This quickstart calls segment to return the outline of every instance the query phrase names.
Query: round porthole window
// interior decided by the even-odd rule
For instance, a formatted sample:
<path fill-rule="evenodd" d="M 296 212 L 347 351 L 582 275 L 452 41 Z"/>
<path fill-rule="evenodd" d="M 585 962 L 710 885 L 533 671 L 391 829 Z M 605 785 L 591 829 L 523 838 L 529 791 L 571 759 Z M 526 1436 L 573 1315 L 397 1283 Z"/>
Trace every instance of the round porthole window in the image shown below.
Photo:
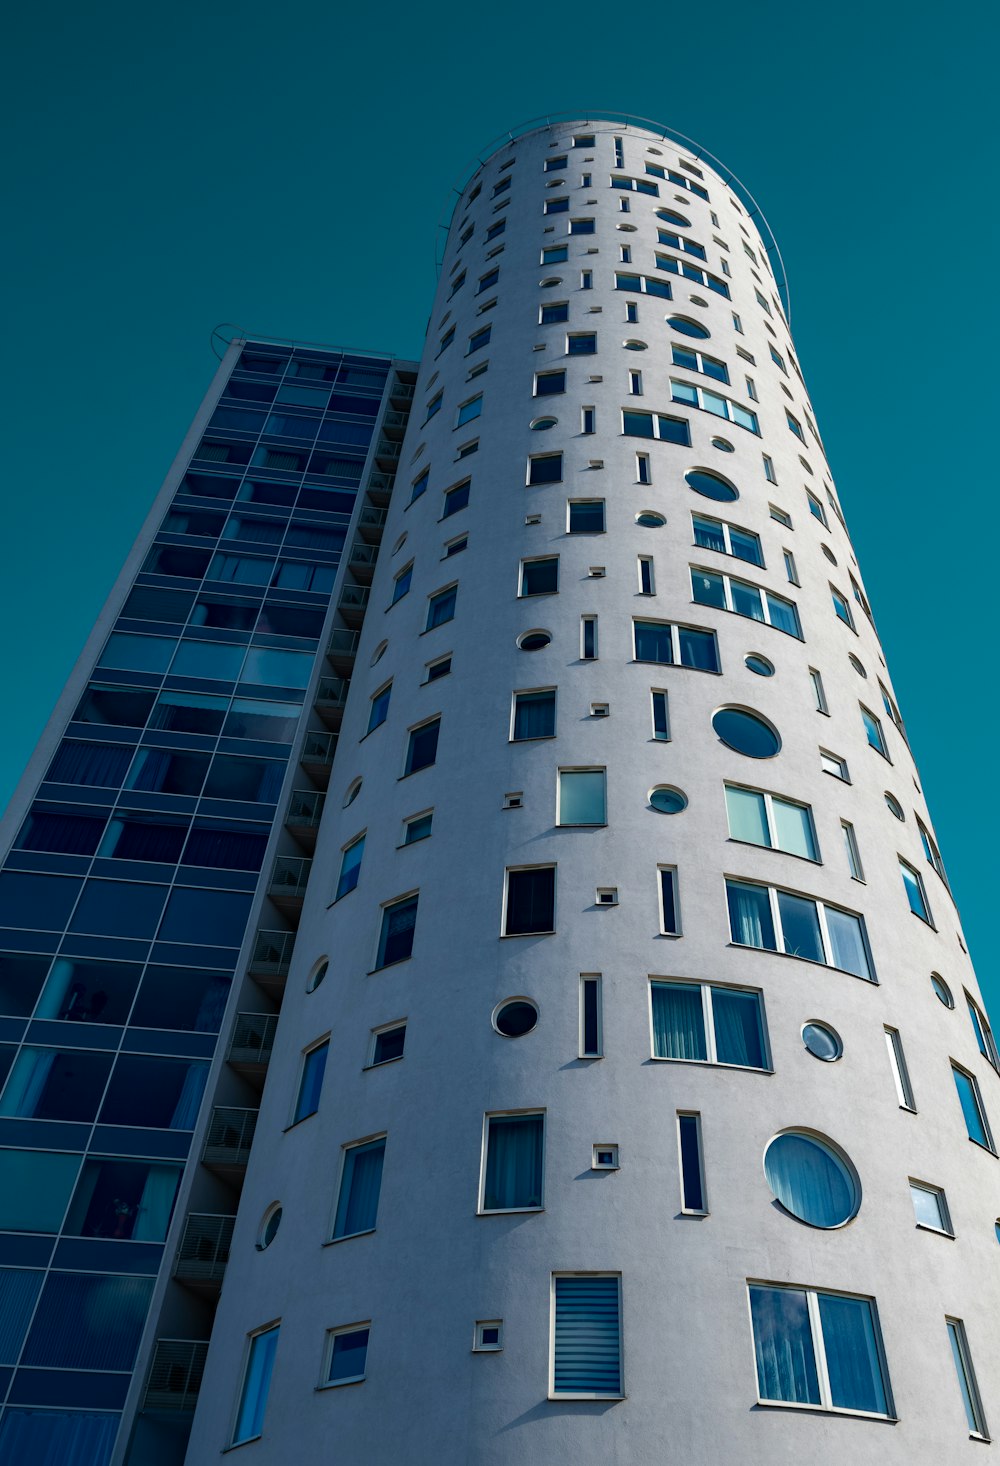
<path fill-rule="evenodd" d="M 863 678 L 867 679 L 867 674 L 866 670 L 861 662 L 853 653 L 849 653 L 849 660 L 854 670 Z"/>
<path fill-rule="evenodd" d="M 666 318 L 667 325 L 680 334 L 696 339 L 705 339 L 710 337 L 710 331 L 698 322 L 685 317 L 675 315 Z"/>
<path fill-rule="evenodd" d="M 833 1028 L 822 1022 L 812 1021 L 805 1024 L 801 1031 L 802 1041 L 808 1052 L 818 1059 L 825 1062 L 835 1062 L 843 1055 L 843 1042 Z"/>
<path fill-rule="evenodd" d="M 713 447 L 720 451 L 731 453 L 735 451 L 732 443 L 721 437 L 713 437 L 711 441 Z"/>
<path fill-rule="evenodd" d="M 497 1032 L 504 1036 L 513 1038 L 525 1035 L 536 1026 L 538 1019 L 538 1010 L 533 1002 L 525 998 L 507 999 L 496 1007 L 493 1016 L 493 1025 Z"/>
<path fill-rule="evenodd" d="M 658 812 L 666 814 L 675 814 L 681 812 L 687 807 L 688 801 L 686 795 L 679 789 L 669 786 L 656 786 L 649 792 L 648 799 L 650 806 Z"/>
<path fill-rule="evenodd" d="M 562 283 L 562 277 L 549 277 L 540 281 L 540 288 L 550 288 L 558 286 Z"/>
<path fill-rule="evenodd" d="M 884 797 L 886 805 L 895 818 L 901 822 L 905 820 L 904 812 L 901 806 L 894 796 L 889 792 L 885 790 Z"/>
<path fill-rule="evenodd" d="M 710 470 L 702 469 L 692 469 L 686 473 L 685 480 L 691 489 L 702 496 L 717 502 L 731 502 L 739 498 L 739 491 L 731 482 Z"/>
<path fill-rule="evenodd" d="M 622 232 L 636 232 L 636 226 L 629 223 L 620 223 L 615 227 Z"/>
<path fill-rule="evenodd" d="M 774 667 L 767 658 L 759 654 L 748 654 L 745 658 L 745 664 L 747 668 L 756 674 L 763 676 L 772 676 L 774 673 Z"/>
<path fill-rule="evenodd" d="M 692 294 L 689 297 L 690 302 L 701 307 L 708 308 L 709 302 L 701 297 Z"/>
<path fill-rule="evenodd" d="M 523 633 L 518 639 L 518 647 L 525 651 L 534 651 L 542 649 L 551 643 L 551 634 L 541 628 Z"/>
<path fill-rule="evenodd" d="M 828 1229 L 843 1226 L 857 1214 L 861 1199 L 860 1181 L 846 1158 L 830 1143 L 805 1132 L 789 1131 L 777 1136 L 768 1146 L 764 1156 L 765 1177 L 776 1200 L 794 1218 L 814 1227 Z"/>
<path fill-rule="evenodd" d="M 647 343 L 636 339 L 630 339 L 623 342 L 624 348 L 633 351 L 643 351 L 647 349 Z"/>
<path fill-rule="evenodd" d="M 678 212 L 663 208 L 656 211 L 656 217 L 679 227 L 684 228 L 690 227 L 690 220 Z"/>
<path fill-rule="evenodd" d="M 388 646 L 388 640 L 382 640 L 376 647 L 372 653 L 369 665 L 373 666 L 377 664 L 384 654 Z"/>
<path fill-rule="evenodd" d="M 664 516 L 654 511 L 642 511 L 635 516 L 635 521 L 637 525 L 647 528 L 659 528 L 665 526 L 666 520 Z"/>
<path fill-rule="evenodd" d="M 313 992 L 321 985 L 327 974 L 329 964 L 328 959 L 322 958 L 314 967 L 307 981 L 306 992 Z"/>
<path fill-rule="evenodd" d="M 359 777 L 350 783 L 345 792 L 343 803 L 343 807 L 347 807 L 353 803 L 360 792 L 362 785 L 362 779 Z"/>
<path fill-rule="evenodd" d="M 552 429 L 557 423 L 557 418 L 548 416 L 534 419 L 530 424 L 531 431 L 542 431 Z"/>
<path fill-rule="evenodd" d="M 947 1009 L 954 1009 L 954 999 L 948 985 L 938 973 L 932 972 L 931 981 L 932 989 L 939 1000 Z"/>
<path fill-rule="evenodd" d="M 278 1203 L 273 1203 L 264 1214 L 258 1234 L 257 1245 L 258 1250 L 265 1250 L 273 1241 L 279 1229 L 282 1217 L 282 1206 Z"/>
<path fill-rule="evenodd" d="M 760 716 L 744 709 L 733 707 L 720 708 L 712 717 L 712 726 L 720 740 L 728 747 L 746 756 L 760 759 L 774 757 L 781 747 L 780 737 L 775 729 Z"/>
<path fill-rule="evenodd" d="M 829 562 L 836 566 L 838 562 L 834 554 L 826 544 L 822 544 L 821 547 L 822 551 Z"/>

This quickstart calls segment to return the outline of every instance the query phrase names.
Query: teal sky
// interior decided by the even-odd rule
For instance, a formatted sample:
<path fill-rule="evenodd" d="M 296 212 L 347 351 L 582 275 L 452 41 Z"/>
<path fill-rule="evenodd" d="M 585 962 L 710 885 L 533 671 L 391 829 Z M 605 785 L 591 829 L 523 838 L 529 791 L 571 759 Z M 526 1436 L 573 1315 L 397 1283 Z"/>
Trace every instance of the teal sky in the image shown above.
<path fill-rule="evenodd" d="M 696 139 L 738 173 L 760 202 L 780 243 L 790 281 L 793 330 L 978 970 L 1000 1020 L 1000 980 L 991 950 L 996 783 L 980 772 L 995 760 L 998 697 L 992 666 L 996 575 L 979 556 L 995 512 L 995 461 L 988 384 L 998 328 L 992 275 L 999 244 L 995 156 L 997 11 L 993 5 L 846 1 L 828 9 L 781 0 L 672 7 L 508 4 L 344 5 L 295 0 L 283 4 L 101 0 L 86 9 L 58 0 L 46 7 L 17 6 L 6 24 L 7 175 L 5 401 L 8 408 L 4 572 L 5 682 L 13 691 L 0 731 L 0 804 L 8 797 L 212 375 L 211 328 L 226 320 L 259 332 L 419 355 L 433 288 L 436 227 L 478 152 L 507 128 L 547 112 L 616 110 L 659 119 Z"/>

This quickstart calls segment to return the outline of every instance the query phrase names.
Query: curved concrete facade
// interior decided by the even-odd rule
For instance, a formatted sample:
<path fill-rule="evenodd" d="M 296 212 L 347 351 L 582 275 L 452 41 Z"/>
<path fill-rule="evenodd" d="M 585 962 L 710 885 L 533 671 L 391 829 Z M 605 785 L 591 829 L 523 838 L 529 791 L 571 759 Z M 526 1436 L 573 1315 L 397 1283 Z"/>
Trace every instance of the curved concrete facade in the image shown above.
<path fill-rule="evenodd" d="M 662 1462 L 958 1462 L 973 1448 L 945 1319 L 962 1319 L 987 1422 L 1000 1418 L 1000 1161 L 969 1137 L 951 1065 L 975 1078 L 988 1116 L 1000 1128 L 1000 1078 L 980 1051 L 963 990 L 982 1006 L 953 901 L 920 838 L 932 830 L 860 579 L 756 225 L 714 169 L 651 130 L 584 121 L 529 131 L 489 158 L 462 192 L 452 223 L 281 1019 L 188 1458 L 204 1464 L 231 1441 L 248 1334 L 280 1319 L 281 1330 L 262 1433 L 244 1448 L 263 1466 L 295 1459 L 534 1466 Z M 747 1282 L 874 1299 L 888 1385 L 884 1415 L 759 1401 Z M 621 1275 L 622 1399 L 550 1398 L 552 1274 Z M 760 992 L 767 1048 L 759 1066 L 652 1057 L 650 979 L 685 981 Z M 863 918 L 874 982 L 830 964 L 734 942 L 727 911 L 726 877 L 814 899 Z M 851 1160 L 862 1194 L 854 1219 L 830 1231 L 798 1222 L 774 1200 L 761 1159 L 771 1138 L 791 1128 L 825 1136 Z M 485 1115 L 544 1111 L 543 1208 L 480 1215 Z M 811 806 L 817 860 L 730 837 L 726 783 Z M 386 1135 L 376 1229 L 330 1244 L 346 1145 Z M 505 869 L 556 866 L 553 933 L 503 936 Z M 636 660 L 633 620 L 714 631 L 720 671 Z M 795 604 L 803 637 L 692 597 L 692 565 L 717 589 L 721 573 Z M 558 826 L 559 770 L 606 770 L 606 825 Z M 365 1382 L 322 1389 L 327 1330 L 371 1323 Z M 781 735 L 776 757 L 749 758 L 719 740 L 712 717 L 723 706 L 754 710 Z M 677 1112 L 700 1115 L 707 1215 L 682 1210 Z M 377 969 L 381 908 L 418 891 L 411 957 Z M 556 688 L 555 737 L 511 741 L 513 693 Z M 304 1049 L 329 1035 L 329 1055 L 318 1112 L 290 1127 Z M 693 512 L 758 536 L 763 566 L 730 554 L 693 539 Z M 601 974 L 603 1057 L 581 1057 L 581 974 Z M 955 1239 L 915 1224 L 910 1181 L 944 1189 Z M 690 445 L 623 434 L 623 410 L 687 422 Z M 494 1030 L 493 1009 L 513 995 L 537 1005 L 537 1026 L 515 1039 Z M 557 593 L 519 597 L 521 560 L 559 556 Z M 409 730 L 440 717 L 435 763 L 405 776 Z M 368 1068 L 372 1030 L 406 1020 L 404 1057 Z M 805 1049 L 800 1030 L 813 1019 L 836 1029 L 844 1056 L 824 1064 Z M 605 533 L 568 533 L 567 500 L 604 500 Z M 782 899 L 787 945 L 807 949 L 815 906 Z M 687 486 L 693 468 L 724 476 L 740 497 L 715 503 Z M 899 1032 L 914 1106 L 899 1104 L 885 1028 Z M 335 901 L 344 847 L 366 834 L 357 886 Z M 677 935 L 664 932 L 658 868 L 676 869 Z M 526 486 L 530 455 L 562 454 L 559 480 Z M 931 921 L 911 912 L 899 860 L 920 874 Z M 427 631 L 430 596 L 457 584 L 454 617 Z M 684 791 L 684 811 L 661 815 L 647 797 L 660 784 Z M 502 1319 L 502 1351 L 473 1351 L 474 1327 Z M 284 1210 L 274 1242 L 255 1249 L 260 1219 L 275 1200 Z M 654 736 L 651 689 L 668 693 L 670 739 Z M 431 837 L 404 844 L 404 820 L 433 810 Z M 367 734 L 373 695 L 392 679 L 386 720 Z M 534 396 L 535 374 L 563 370 L 565 393 Z M 597 658 L 581 658 L 583 616 L 598 617 Z M 469 478 L 468 506 L 445 517 L 445 492 Z M 852 877 L 842 821 L 852 824 L 865 879 Z M 670 283 L 672 300 L 619 280 L 616 274 Z M 567 333 L 593 333 L 595 354 L 567 354 Z M 619 1147 L 617 1170 L 593 1169 L 594 1146 Z M 871 746 L 861 706 L 880 721 L 886 756 Z M 542 628 L 552 639 L 540 651 L 521 650 L 520 634 Z M 656 254 L 712 276 L 709 284 L 656 264 Z M 684 402 L 696 386 L 740 408 Z M 463 403 L 482 392 L 481 414 L 456 427 Z M 412 560 L 411 588 L 392 605 L 396 578 Z M 540 325 L 540 309 L 566 302 L 565 320 Z M 702 340 L 670 328 L 671 315 L 698 323 Z M 653 594 L 643 594 L 639 557 L 652 557 Z M 953 1011 L 934 995 L 932 971 L 950 986 Z M 674 349 L 705 351 L 712 377 Z M 615 177 L 658 187 L 658 195 L 610 185 Z M 428 681 L 427 666 L 449 654 L 451 672 Z M 768 659 L 771 677 L 747 669 L 748 653 Z M 322 957 L 331 965 L 314 992 L 306 984 Z M 837 616 L 830 587 L 842 595 L 854 628 Z M 850 783 L 831 773 L 830 754 L 847 762 Z M 638 483 L 637 453 L 648 455 L 649 484 Z M 489 326 L 489 342 L 467 354 L 471 336 Z"/>

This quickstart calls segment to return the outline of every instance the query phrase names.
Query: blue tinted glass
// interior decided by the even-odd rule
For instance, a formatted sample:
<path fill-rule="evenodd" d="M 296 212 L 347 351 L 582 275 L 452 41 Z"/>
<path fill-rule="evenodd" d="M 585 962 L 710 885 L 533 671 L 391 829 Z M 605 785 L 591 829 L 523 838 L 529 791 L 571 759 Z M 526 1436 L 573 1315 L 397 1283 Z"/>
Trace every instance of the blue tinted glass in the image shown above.
<path fill-rule="evenodd" d="M 365 1373 L 369 1331 L 365 1328 L 337 1334 L 334 1337 L 328 1381 L 333 1384 L 339 1381 L 363 1378 Z"/>
<path fill-rule="evenodd" d="M 654 1057 L 705 1061 L 708 1055 L 701 988 L 695 984 L 670 984 L 657 982 L 651 985 Z"/>
<path fill-rule="evenodd" d="M 803 1404 L 820 1404 L 819 1382 L 805 1291 L 764 1287 L 750 1287 L 750 1295 L 759 1393 L 761 1400 L 777 1400 Z"/>
<path fill-rule="evenodd" d="M 133 1365 L 153 1285 L 153 1279 L 96 1276 L 67 1273 L 51 1273 L 46 1282 L 21 1360 L 24 1365 L 128 1371 Z M 66 1328 L 66 1318 L 73 1318 L 73 1328 Z"/>
<path fill-rule="evenodd" d="M 785 953 L 817 962 L 825 962 L 816 903 L 809 899 L 779 890 L 778 903 Z"/>
<path fill-rule="evenodd" d="M 242 894 L 180 887 L 173 890 L 168 901 L 159 937 L 161 941 L 213 946 L 238 947 L 243 940 L 252 897 Z"/>
<path fill-rule="evenodd" d="M 954 1078 L 970 1139 L 987 1148 L 991 1148 L 989 1138 L 986 1130 L 978 1092 L 973 1079 L 967 1074 L 953 1067 Z"/>
<path fill-rule="evenodd" d="M 812 1137 L 802 1134 L 786 1133 L 775 1138 L 767 1148 L 764 1161 L 765 1174 L 769 1185 L 776 1198 L 792 1216 L 815 1227 L 830 1228 L 841 1226 L 855 1214 L 858 1200 L 855 1184 L 846 1166 L 830 1148 Z"/>
<path fill-rule="evenodd" d="M 771 950 L 777 950 L 776 935 L 767 888 L 739 882 L 727 881 L 727 896 L 732 940 L 736 943 Z"/>
<path fill-rule="evenodd" d="M 832 1404 L 836 1407 L 885 1414 L 888 1408 L 871 1306 L 867 1299 L 840 1297 L 821 1293 L 817 1296 L 830 1382 Z"/>
<path fill-rule="evenodd" d="M 722 988 L 712 988 L 717 1062 L 757 1068 L 766 1067 L 759 994 Z"/>
<path fill-rule="evenodd" d="M 155 932 L 167 893 L 165 886 L 93 880 L 88 881 L 73 916 L 70 929 L 75 932 L 133 937 L 151 937 Z"/>
<path fill-rule="evenodd" d="M 721 502 L 729 502 L 738 498 L 738 492 L 735 487 L 717 475 L 704 470 L 691 470 L 685 476 L 686 482 L 696 492 L 711 499 Z"/>
<path fill-rule="evenodd" d="M 780 748 L 780 741 L 776 733 L 760 718 L 748 712 L 733 708 L 724 708 L 715 713 L 712 719 L 712 726 L 722 742 L 736 751 L 753 758 L 768 758 L 774 756 Z"/>

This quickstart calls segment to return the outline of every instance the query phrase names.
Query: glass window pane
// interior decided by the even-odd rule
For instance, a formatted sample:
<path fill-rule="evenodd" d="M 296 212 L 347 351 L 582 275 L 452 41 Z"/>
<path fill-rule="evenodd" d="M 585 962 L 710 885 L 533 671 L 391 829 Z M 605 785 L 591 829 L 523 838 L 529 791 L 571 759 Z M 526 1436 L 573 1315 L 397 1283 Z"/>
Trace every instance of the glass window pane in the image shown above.
<path fill-rule="evenodd" d="M 717 1062 L 756 1068 L 766 1068 L 759 996 L 755 993 L 712 987 L 712 1003 L 716 1044 Z"/>
<path fill-rule="evenodd" d="M 868 1300 L 819 1294 L 818 1301 L 830 1382 L 832 1404 L 837 1407 L 886 1414 L 887 1403 L 871 1306 Z"/>
<path fill-rule="evenodd" d="M 540 1207 L 542 1192 L 543 1117 L 539 1114 L 490 1117 L 483 1199 L 483 1209 L 488 1211 Z"/>
<path fill-rule="evenodd" d="M 766 847 L 770 846 L 764 795 L 758 792 L 726 785 L 725 793 L 730 833 L 734 839 Z"/>
<path fill-rule="evenodd" d="M 784 950 L 787 954 L 818 962 L 825 962 L 816 903 L 812 900 L 779 890 L 777 894 L 784 946 Z"/>
<path fill-rule="evenodd" d="M 36 1311 L 21 1361 L 23 1365 L 55 1368 L 129 1371 L 134 1363 L 153 1285 L 153 1279 L 93 1275 L 50 1272 Z M 67 1318 L 74 1320 L 71 1329 L 66 1326 Z"/>
<path fill-rule="evenodd" d="M 771 950 L 777 950 L 776 936 L 767 888 L 739 882 L 727 882 L 727 896 L 732 940 L 736 943 Z"/>
<path fill-rule="evenodd" d="M 517 869 L 508 871 L 508 883 L 505 933 L 507 936 L 551 932 L 554 927 L 555 869 L 550 866 L 533 869 Z"/>
<path fill-rule="evenodd" d="M 759 1394 L 761 1399 L 818 1405 L 820 1401 L 819 1384 L 805 1291 L 764 1287 L 750 1287 L 750 1294 Z"/>
<path fill-rule="evenodd" d="M 586 771 L 562 771 L 559 776 L 559 824 L 564 825 L 604 825 L 606 820 L 605 775 L 603 770 Z"/>
<path fill-rule="evenodd" d="M 293 1118 L 294 1123 L 316 1112 L 318 1108 L 328 1053 L 328 1043 L 324 1043 L 309 1051 L 305 1056 L 297 1101 Z"/>
<path fill-rule="evenodd" d="M 967 1128 L 969 1138 L 987 1148 L 991 1147 L 977 1086 L 971 1076 L 960 1070 L 953 1067 L 954 1078 Z"/>
<path fill-rule="evenodd" d="M 369 1333 L 369 1328 L 340 1332 L 334 1336 L 328 1378 L 328 1383 L 333 1383 L 364 1378 L 365 1373 Z"/>
<path fill-rule="evenodd" d="M 832 965 L 868 980 L 874 980 L 874 974 L 872 970 L 865 941 L 862 919 L 856 915 L 827 905 L 825 912 L 828 932 L 830 937 Z"/>
<path fill-rule="evenodd" d="M 23 1150 L 0 1149 L 0 1231 L 55 1232 L 59 1230 L 76 1180 L 81 1158 L 75 1155 Z"/>
<path fill-rule="evenodd" d="M 261 1433 L 280 1329 L 276 1326 L 251 1338 L 249 1352 L 233 1438 L 233 1444 L 253 1438 Z"/>
<path fill-rule="evenodd" d="M 671 984 L 655 982 L 651 986 L 653 1033 L 653 1052 L 655 1057 L 706 1061 L 708 1056 L 701 989 L 697 984 Z"/>
<path fill-rule="evenodd" d="M 810 813 L 808 807 L 774 798 L 772 805 L 778 849 L 815 860 L 817 856 Z"/>
<path fill-rule="evenodd" d="M 379 1139 L 363 1145 L 349 1147 L 345 1153 L 344 1166 L 334 1230 L 334 1239 L 375 1230 L 385 1151 L 385 1139 Z"/>
<path fill-rule="evenodd" d="M 910 1189 L 916 1220 L 919 1224 L 940 1230 L 948 1230 L 942 1212 L 940 1192 L 911 1183 Z"/>

